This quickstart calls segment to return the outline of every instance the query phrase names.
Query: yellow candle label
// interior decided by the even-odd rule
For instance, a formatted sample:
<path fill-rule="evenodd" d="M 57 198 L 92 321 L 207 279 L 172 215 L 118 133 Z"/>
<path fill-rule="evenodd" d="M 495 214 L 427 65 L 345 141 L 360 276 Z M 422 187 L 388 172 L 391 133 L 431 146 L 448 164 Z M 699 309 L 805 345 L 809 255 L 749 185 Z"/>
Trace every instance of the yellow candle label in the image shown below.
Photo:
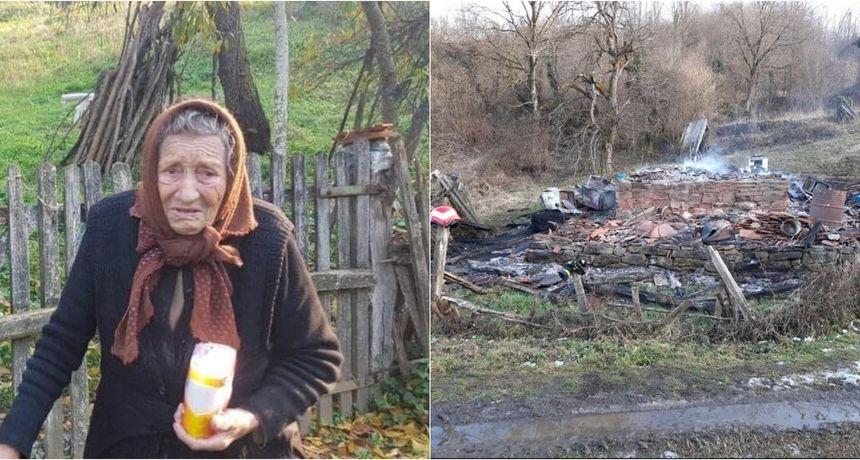
<path fill-rule="evenodd" d="M 183 411 L 182 424 L 184 429 L 191 437 L 199 439 L 207 438 L 213 435 L 210 424 L 213 415 L 212 413 L 204 414 L 196 414 L 187 404 L 183 403 Z"/>

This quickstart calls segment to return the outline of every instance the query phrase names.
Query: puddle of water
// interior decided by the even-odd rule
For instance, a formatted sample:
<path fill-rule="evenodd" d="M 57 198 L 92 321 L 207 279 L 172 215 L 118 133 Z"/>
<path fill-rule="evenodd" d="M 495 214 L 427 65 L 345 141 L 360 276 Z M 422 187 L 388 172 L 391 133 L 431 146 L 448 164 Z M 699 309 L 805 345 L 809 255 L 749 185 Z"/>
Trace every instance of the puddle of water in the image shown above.
<path fill-rule="evenodd" d="M 459 425 L 436 425 L 431 428 L 431 448 L 468 446 L 478 451 L 483 446 L 490 448 L 501 445 L 521 445 L 532 442 L 550 442 L 554 440 L 568 442 L 579 439 L 600 438 L 605 437 L 635 439 L 646 433 L 668 433 L 725 428 L 737 426 L 779 429 L 815 429 L 824 423 L 841 422 L 860 422 L 860 400 L 845 401 L 777 402 L 742 404 L 719 406 L 704 406 L 657 410 L 577 415 L 558 419 L 519 419 Z"/>

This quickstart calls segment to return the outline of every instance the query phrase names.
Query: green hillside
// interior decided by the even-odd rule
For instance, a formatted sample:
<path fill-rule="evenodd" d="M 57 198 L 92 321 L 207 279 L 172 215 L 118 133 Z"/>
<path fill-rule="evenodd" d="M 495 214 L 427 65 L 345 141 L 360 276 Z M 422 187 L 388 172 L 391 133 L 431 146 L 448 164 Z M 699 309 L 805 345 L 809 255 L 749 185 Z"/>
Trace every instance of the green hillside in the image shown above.
<path fill-rule="evenodd" d="M 100 71 L 116 62 L 120 51 L 125 21 L 125 3 L 71 8 L 65 8 L 44 3 L 17 3 L 0 3 L 0 71 L 0 171 L 5 172 L 10 164 L 18 164 L 29 179 L 50 149 L 54 161 L 58 161 L 75 141 L 76 131 L 71 128 L 71 117 L 65 118 L 70 108 L 61 106 L 60 98 L 63 93 L 92 91 Z M 290 153 L 315 153 L 328 150 L 335 135 L 358 68 L 346 68 L 316 88 L 300 83 L 308 78 L 294 63 L 291 67 L 291 82 L 288 121 Z M 275 74 L 275 33 L 270 3 L 247 3 L 242 5 L 246 45 L 263 107 L 272 123 Z M 181 95 L 210 97 L 212 76 L 211 43 L 197 38 L 186 48 L 177 65 Z M 311 14 L 301 14 L 308 4 L 291 5 L 290 40 L 292 58 L 311 39 L 335 31 L 337 14 L 343 5 L 313 5 Z M 216 99 L 224 100 L 216 79 Z M 315 10 L 329 13 L 316 15 Z"/>

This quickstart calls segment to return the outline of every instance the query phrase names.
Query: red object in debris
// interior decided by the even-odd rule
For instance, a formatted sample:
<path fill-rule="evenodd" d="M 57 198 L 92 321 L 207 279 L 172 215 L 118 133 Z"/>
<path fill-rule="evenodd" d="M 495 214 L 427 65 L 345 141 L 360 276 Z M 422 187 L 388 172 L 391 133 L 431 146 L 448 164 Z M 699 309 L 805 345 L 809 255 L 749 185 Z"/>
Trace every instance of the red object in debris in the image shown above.
<path fill-rule="evenodd" d="M 430 214 L 431 218 L 431 223 L 445 227 L 447 227 L 461 220 L 461 219 L 456 210 L 448 206 L 438 206 L 432 210 Z"/>

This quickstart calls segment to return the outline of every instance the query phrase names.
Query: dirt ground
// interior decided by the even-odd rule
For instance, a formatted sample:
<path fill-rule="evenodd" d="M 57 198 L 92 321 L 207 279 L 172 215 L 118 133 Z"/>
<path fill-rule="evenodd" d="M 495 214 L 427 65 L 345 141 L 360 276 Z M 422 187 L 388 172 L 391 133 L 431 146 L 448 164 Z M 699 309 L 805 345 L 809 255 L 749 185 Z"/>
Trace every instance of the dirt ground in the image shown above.
<path fill-rule="evenodd" d="M 647 436 L 635 441 L 611 439 L 600 439 L 548 445 L 516 446 L 506 446 L 499 451 L 500 456 L 511 458 L 857 458 L 860 454 L 860 445 L 856 441 L 860 435 L 860 423 L 835 423 L 813 430 L 802 429 L 783 431 L 743 428 L 716 430 L 706 433 L 691 433 Z M 440 452 L 433 450 L 433 458 L 479 457 L 472 452 L 463 450 L 439 457 Z"/>

